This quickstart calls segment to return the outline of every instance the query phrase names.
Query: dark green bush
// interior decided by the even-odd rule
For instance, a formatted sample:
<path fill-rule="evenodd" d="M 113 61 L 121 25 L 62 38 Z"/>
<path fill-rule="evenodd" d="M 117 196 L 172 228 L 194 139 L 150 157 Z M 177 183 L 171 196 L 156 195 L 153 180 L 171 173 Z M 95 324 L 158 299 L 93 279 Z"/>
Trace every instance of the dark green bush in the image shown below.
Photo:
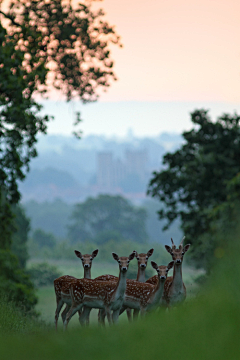
<path fill-rule="evenodd" d="M 34 286 L 31 281 L 29 276 L 24 270 L 19 267 L 19 263 L 17 257 L 8 250 L 0 250 L 0 295 L 6 297 L 7 301 L 11 301 L 15 304 L 25 312 L 31 311 L 37 302 L 37 298 L 34 292 Z"/>
<path fill-rule="evenodd" d="M 31 279 L 37 288 L 38 287 L 52 284 L 54 280 L 55 279 L 60 276 L 60 273 L 56 266 L 50 265 L 46 262 L 41 262 L 43 263 L 33 264 L 31 267 L 28 271 L 29 275 L 30 275 Z"/>

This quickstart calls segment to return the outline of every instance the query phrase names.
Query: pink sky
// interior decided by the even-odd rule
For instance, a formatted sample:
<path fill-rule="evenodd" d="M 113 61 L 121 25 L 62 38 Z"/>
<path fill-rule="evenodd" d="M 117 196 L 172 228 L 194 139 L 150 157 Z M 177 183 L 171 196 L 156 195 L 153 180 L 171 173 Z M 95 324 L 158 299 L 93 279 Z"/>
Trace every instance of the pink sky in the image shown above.
<path fill-rule="evenodd" d="M 122 50 L 112 45 L 112 57 L 115 61 L 114 69 L 118 79 L 107 91 L 101 95 L 99 102 L 91 105 L 83 106 L 77 101 L 67 105 L 63 102 L 56 102 L 62 98 L 60 94 L 50 96 L 54 102 L 45 102 L 45 112 L 55 115 L 55 121 L 50 123 L 48 129 L 49 133 L 69 134 L 73 131 L 72 124 L 74 111 L 81 110 L 84 121 L 82 128 L 85 134 L 125 135 L 130 127 L 138 136 L 153 135 L 163 131 L 174 131 L 181 132 L 192 127 L 189 114 L 193 109 L 203 107 L 211 110 L 213 118 L 225 112 L 231 113 L 235 110 L 240 114 L 240 0 L 105 0 L 94 3 L 94 7 L 102 7 L 106 13 L 106 19 L 110 24 L 115 26 L 124 46 Z"/>
<path fill-rule="evenodd" d="M 95 6 L 100 6 L 106 11 L 106 18 L 110 24 L 114 24 L 118 33 L 122 37 L 123 49 L 112 48 L 112 56 L 115 61 L 115 70 L 119 80 L 100 98 L 105 101 L 137 100 L 144 101 L 209 101 L 240 102 L 240 96 L 240 1 L 233 0 L 122 0 L 105 0 L 101 2 L 97 2 Z"/>

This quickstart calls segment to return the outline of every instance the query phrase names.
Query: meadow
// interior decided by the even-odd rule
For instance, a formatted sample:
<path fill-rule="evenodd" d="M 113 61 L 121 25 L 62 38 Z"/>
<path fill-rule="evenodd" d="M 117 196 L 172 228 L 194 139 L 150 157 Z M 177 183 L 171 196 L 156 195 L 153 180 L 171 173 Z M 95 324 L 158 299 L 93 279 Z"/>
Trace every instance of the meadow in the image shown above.
<path fill-rule="evenodd" d="M 124 359 L 142 359 L 156 357 L 168 360 L 176 358 L 186 360 L 201 359 L 212 360 L 239 359 L 240 344 L 239 339 L 240 307 L 240 289 L 239 282 L 240 268 L 238 264 L 238 250 L 224 253 L 223 258 L 217 260 L 217 264 L 208 280 L 202 288 L 197 291 L 197 296 L 189 296 L 187 301 L 183 305 L 168 312 L 160 310 L 150 314 L 144 318 L 130 324 L 123 319 L 117 326 L 100 328 L 94 320 L 89 328 L 81 328 L 78 323 L 70 326 L 68 332 L 63 332 L 62 328 L 56 333 L 52 325 L 48 325 L 44 322 L 27 319 L 13 309 L 7 304 L 2 304 L 0 316 L 2 325 L 4 319 L 5 331 L 1 325 L 0 332 L 0 351 L 1 359 L 20 359 L 28 360 L 59 359 L 73 359 L 86 357 L 93 360 Z M 42 311 L 43 317 L 49 307 L 49 316 L 46 320 L 51 322 L 53 318 L 53 313 L 50 320 L 50 307 L 55 296 L 49 287 L 38 290 L 39 299 L 38 310 Z M 184 271 L 188 294 L 191 295 L 190 287 L 191 281 L 190 274 L 188 281 L 187 271 Z M 7 316 L 10 311 L 11 316 Z"/>

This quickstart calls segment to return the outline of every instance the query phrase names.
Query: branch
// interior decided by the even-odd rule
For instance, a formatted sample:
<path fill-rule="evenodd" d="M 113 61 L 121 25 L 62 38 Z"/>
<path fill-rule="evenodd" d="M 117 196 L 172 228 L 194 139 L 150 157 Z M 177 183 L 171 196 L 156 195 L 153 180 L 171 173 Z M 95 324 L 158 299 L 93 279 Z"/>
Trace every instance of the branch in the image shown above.
<path fill-rule="evenodd" d="M 0 10 L 0 14 L 2 14 L 2 15 L 10 20 L 11 20 L 12 23 L 16 26 L 21 27 L 21 25 L 15 21 L 13 17 L 9 15 L 4 13 L 4 12 Z"/>

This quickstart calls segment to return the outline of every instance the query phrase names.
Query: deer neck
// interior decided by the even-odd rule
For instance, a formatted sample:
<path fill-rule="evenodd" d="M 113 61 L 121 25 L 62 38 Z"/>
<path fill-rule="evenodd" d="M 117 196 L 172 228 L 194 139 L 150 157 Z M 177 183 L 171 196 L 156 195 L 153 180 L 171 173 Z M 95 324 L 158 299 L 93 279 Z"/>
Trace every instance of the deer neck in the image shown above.
<path fill-rule="evenodd" d="M 160 281 L 159 276 L 158 278 L 158 282 L 151 298 L 151 305 L 158 305 L 160 301 L 160 300 L 162 297 L 164 291 L 164 287 L 165 281 Z"/>
<path fill-rule="evenodd" d="M 126 284 L 127 276 L 127 272 L 122 273 L 120 270 L 119 277 L 115 290 L 115 298 L 123 297 L 126 290 Z"/>
<path fill-rule="evenodd" d="M 173 275 L 172 288 L 174 292 L 177 291 L 177 292 L 181 291 L 183 287 L 182 272 L 182 262 L 181 265 L 174 265 Z"/>
<path fill-rule="evenodd" d="M 85 268 L 84 266 L 84 278 L 87 279 L 91 279 L 91 268 Z"/>
<path fill-rule="evenodd" d="M 143 269 L 139 267 L 138 266 L 138 270 L 137 279 L 136 280 L 140 282 L 145 282 L 145 268 Z"/>

